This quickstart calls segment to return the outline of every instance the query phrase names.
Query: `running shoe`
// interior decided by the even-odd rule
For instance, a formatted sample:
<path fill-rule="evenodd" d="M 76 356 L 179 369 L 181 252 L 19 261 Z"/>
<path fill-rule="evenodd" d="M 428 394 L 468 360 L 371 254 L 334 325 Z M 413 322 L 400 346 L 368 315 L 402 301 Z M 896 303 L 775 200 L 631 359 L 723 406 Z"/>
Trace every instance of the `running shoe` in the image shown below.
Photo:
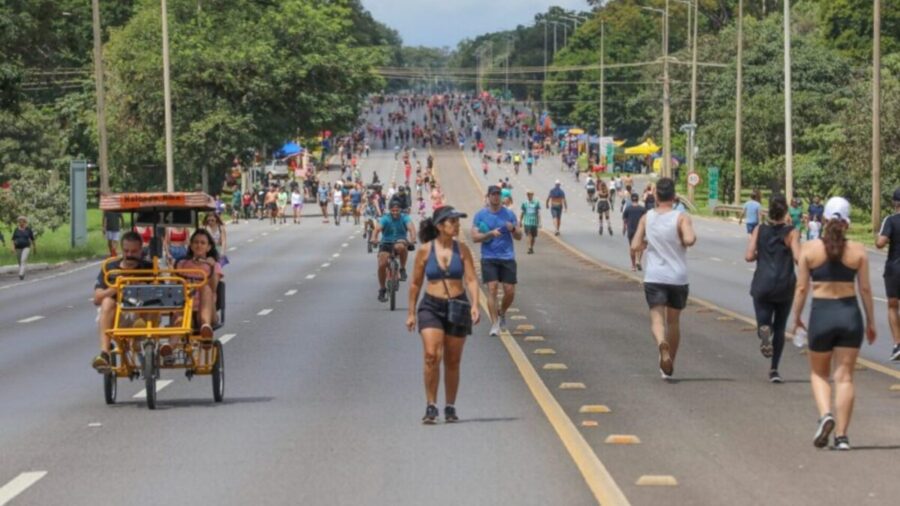
<path fill-rule="evenodd" d="M 444 410 L 444 418 L 447 423 L 451 423 L 458 422 L 459 418 L 456 413 L 455 406 L 451 405 L 447 405 Z"/>
<path fill-rule="evenodd" d="M 383 288 L 379 289 L 378 296 L 378 301 L 384 303 L 382 302 L 387 302 L 387 290 Z"/>
<path fill-rule="evenodd" d="M 506 314 L 503 314 L 499 315 L 499 326 L 501 330 L 507 330 L 507 321 L 505 315 Z"/>
<path fill-rule="evenodd" d="M 434 425 L 436 422 L 439 415 L 439 412 L 436 406 L 429 404 L 426 409 L 426 413 L 422 419 L 423 424 L 430 425 Z"/>
<path fill-rule="evenodd" d="M 534 252 L 533 248 L 529 248 L 527 252 L 527 254 L 533 254 Z"/>
<path fill-rule="evenodd" d="M 110 357 L 109 353 L 104 351 L 95 357 L 92 362 L 92 367 L 99 373 L 105 373 L 109 369 L 110 365 Z"/>
<path fill-rule="evenodd" d="M 893 347 L 890 360 L 893 361 L 900 361 L 900 342 Z"/>
<path fill-rule="evenodd" d="M 664 375 L 671 377 L 674 370 L 674 366 L 670 351 L 670 345 L 664 342 L 659 344 L 658 348 L 659 350 L 659 368 Z"/>
<path fill-rule="evenodd" d="M 672 379 L 672 376 L 668 374 L 666 374 L 662 369 L 658 370 L 660 371 L 661 378 L 664 380 L 668 380 Z"/>
<path fill-rule="evenodd" d="M 829 412 L 819 419 L 814 438 L 814 446 L 817 448 L 822 448 L 827 445 L 829 436 L 835 427 L 835 421 L 833 416 Z"/>
<path fill-rule="evenodd" d="M 769 380 L 771 383 L 775 383 L 779 384 L 783 383 L 783 380 L 778 371 L 773 369 L 774 370 L 770 370 L 769 375 Z"/>
<path fill-rule="evenodd" d="M 403 282 L 407 280 L 407 274 L 406 269 L 401 268 L 399 274 L 400 272 L 400 281 Z"/>
<path fill-rule="evenodd" d="M 500 326 L 499 321 L 493 323 L 490 330 L 489 335 L 493 337 L 498 337 L 500 334 Z"/>
<path fill-rule="evenodd" d="M 851 445 L 850 447 L 848 436 L 836 436 L 834 439 L 834 444 L 833 449 L 841 451 L 847 451 L 851 450 Z"/>
<path fill-rule="evenodd" d="M 771 340 L 773 334 L 771 325 L 761 325 L 758 329 L 758 336 L 760 340 L 760 353 L 766 358 L 771 358 L 773 355 L 773 348 Z"/>

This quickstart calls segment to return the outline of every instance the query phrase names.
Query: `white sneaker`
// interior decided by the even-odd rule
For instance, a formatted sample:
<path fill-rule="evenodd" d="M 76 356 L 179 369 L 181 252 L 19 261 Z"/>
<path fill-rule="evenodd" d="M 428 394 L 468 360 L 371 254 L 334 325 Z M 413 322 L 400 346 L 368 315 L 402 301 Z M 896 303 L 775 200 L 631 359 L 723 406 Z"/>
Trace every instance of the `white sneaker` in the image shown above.
<path fill-rule="evenodd" d="M 492 324 L 489 335 L 493 337 L 498 337 L 500 334 L 500 326 L 499 321 L 497 321 Z"/>

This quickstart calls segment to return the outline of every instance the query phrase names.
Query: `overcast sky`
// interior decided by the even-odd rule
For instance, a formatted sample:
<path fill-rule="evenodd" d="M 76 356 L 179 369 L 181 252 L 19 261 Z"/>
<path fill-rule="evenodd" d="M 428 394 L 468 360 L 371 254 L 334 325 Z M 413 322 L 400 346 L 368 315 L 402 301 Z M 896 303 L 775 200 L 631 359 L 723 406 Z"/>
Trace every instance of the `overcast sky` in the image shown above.
<path fill-rule="evenodd" d="M 467 37 L 472 38 L 483 33 L 511 29 L 520 24 L 527 25 L 532 23 L 535 14 L 546 11 L 553 4 L 567 9 L 588 10 L 587 0 L 362 0 L 363 4 L 377 20 L 397 30 L 403 39 L 405 45 L 419 45 L 437 47 L 449 46 L 454 49 L 458 42 Z"/>

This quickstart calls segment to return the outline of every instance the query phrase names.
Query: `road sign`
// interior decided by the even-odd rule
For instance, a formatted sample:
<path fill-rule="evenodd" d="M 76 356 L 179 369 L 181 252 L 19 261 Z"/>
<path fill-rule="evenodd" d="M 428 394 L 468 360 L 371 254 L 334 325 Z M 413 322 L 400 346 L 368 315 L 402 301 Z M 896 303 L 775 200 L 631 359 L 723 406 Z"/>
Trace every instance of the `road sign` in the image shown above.
<path fill-rule="evenodd" d="M 695 172 L 691 172 L 688 176 L 687 178 L 687 182 L 690 186 L 694 187 L 700 184 L 701 180 L 699 175 Z"/>
<path fill-rule="evenodd" d="M 720 169 L 717 167 L 708 167 L 708 193 L 709 207 L 712 208 L 718 204 L 719 188 L 719 181 Z"/>
<path fill-rule="evenodd" d="M 70 246 L 74 248 L 85 245 L 87 241 L 87 173 L 89 164 L 85 161 L 73 160 L 70 164 Z"/>

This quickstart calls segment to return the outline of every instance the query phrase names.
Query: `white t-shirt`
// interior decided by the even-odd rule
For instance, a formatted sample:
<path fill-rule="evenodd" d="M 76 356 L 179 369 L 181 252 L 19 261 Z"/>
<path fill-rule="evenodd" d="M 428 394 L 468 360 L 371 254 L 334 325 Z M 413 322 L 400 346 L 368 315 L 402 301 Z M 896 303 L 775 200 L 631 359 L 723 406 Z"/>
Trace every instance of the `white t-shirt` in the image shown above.
<path fill-rule="evenodd" d="M 302 195 L 300 192 L 294 191 L 291 195 L 291 204 L 294 205 L 302 205 L 303 201 Z"/>
<path fill-rule="evenodd" d="M 343 194 L 341 190 L 340 189 L 336 189 L 333 193 L 333 203 L 336 205 L 342 205 L 343 203 Z"/>

